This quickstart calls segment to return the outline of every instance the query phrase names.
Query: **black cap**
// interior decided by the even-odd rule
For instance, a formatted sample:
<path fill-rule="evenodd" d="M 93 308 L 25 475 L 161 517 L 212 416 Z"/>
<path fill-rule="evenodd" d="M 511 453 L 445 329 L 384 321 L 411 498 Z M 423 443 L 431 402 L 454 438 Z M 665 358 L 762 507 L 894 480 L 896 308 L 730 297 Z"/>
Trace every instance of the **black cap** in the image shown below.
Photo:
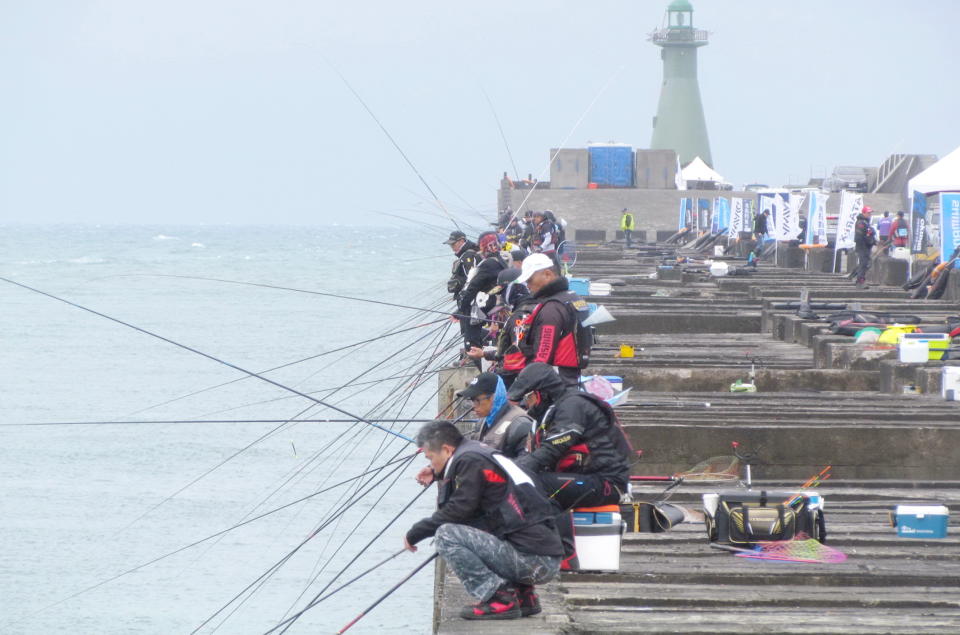
<path fill-rule="evenodd" d="M 495 394 L 498 382 L 498 376 L 493 373 L 486 372 L 480 374 L 471 381 L 464 390 L 458 392 L 456 396 L 468 399 L 472 399 L 481 394 Z"/>
<path fill-rule="evenodd" d="M 455 230 L 450 233 L 448 239 L 443 244 L 452 245 L 462 239 L 466 239 L 466 235 L 461 231 Z"/>

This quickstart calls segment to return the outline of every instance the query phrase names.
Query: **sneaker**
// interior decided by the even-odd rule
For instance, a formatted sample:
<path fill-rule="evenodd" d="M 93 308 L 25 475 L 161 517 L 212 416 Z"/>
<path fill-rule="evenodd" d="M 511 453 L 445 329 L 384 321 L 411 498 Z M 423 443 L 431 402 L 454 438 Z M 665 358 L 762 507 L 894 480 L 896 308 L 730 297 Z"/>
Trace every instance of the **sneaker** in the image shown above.
<path fill-rule="evenodd" d="M 461 618 L 469 620 L 514 619 L 522 617 L 521 609 L 516 590 L 512 587 L 503 586 L 499 588 L 488 601 L 464 607 L 461 612 Z"/>
<path fill-rule="evenodd" d="M 522 616 L 525 617 L 535 615 L 542 612 L 538 596 L 535 591 L 535 587 L 531 585 L 523 585 L 517 584 L 517 595 Z"/>

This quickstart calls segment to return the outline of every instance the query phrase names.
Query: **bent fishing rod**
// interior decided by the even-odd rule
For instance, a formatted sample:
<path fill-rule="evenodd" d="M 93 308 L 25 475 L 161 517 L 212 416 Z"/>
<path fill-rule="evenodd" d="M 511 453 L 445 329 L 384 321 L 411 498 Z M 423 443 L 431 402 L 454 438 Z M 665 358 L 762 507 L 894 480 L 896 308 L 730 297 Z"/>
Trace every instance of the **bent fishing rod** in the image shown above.
<path fill-rule="evenodd" d="M 5 277 L 0 277 L 0 281 L 8 283 L 61 302 L 73 307 L 109 320 L 206 358 L 282 389 L 300 396 L 317 404 L 331 409 L 412 443 L 413 439 L 351 413 L 343 409 L 273 380 L 255 372 L 251 371 L 199 350 L 135 325 L 71 301 Z"/>
<path fill-rule="evenodd" d="M 337 632 L 336 635 L 341 635 L 354 625 L 408 581 L 413 578 L 416 574 L 439 556 L 436 552 L 419 565 L 409 574 L 402 579 L 346 625 Z"/>

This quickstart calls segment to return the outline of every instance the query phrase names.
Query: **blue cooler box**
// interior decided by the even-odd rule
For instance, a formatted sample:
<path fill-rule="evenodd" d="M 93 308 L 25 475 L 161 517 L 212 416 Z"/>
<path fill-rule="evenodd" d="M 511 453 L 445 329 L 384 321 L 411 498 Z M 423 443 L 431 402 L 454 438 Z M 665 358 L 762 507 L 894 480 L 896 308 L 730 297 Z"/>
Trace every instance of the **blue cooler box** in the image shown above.
<path fill-rule="evenodd" d="M 940 505 L 900 505 L 895 508 L 894 515 L 894 523 L 896 527 L 898 536 L 906 538 L 933 539 L 945 538 L 947 534 L 948 517 L 949 512 L 946 506 Z"/>
<path fill-rule="evenodd" d="M 588 296 L 590 288 L 590 280 L 587 278 L 580 278 L 572 277 L 568 279 L 568 284 L 569 290 L 583 297 Z"/>

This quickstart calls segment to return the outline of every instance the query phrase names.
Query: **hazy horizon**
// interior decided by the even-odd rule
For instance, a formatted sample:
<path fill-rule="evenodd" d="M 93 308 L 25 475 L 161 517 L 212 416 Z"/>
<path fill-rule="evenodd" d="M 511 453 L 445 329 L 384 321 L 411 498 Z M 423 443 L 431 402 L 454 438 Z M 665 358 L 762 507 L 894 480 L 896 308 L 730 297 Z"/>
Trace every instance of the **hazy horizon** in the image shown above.
<path fill-rule="evenodd" d="M 448 227 L 424 186 L 333 69 L 341 71 L 442 200 L 463 221 L 493 214 L 500 174 L 514 171 L 494 116 L 499 119 L 520 175 L 542 174 L 551 147 L 612 140 L 648 148 L 662 78 L 659 51 L 645 36 L 661 24 L 667 0 L 638 3 L 496 2 L 470 6 L 432 1 L 413 6 L 378 1 L 349 5 L 296 0 L 277 5 L 255 2 L 65 1 L 0 5 L 0 76 L 9 94 L 0 107 L 6 126 L 0 153 L 0 223 L 275 225 L 398 225 L 387 213 Z M 760 0 L 694 0 L 696 26 L 711 31 L 711 43 L 699 51 L 700 85 L 716 170 L 734 184 L 804 182 L 839 165 L 876 166 L 892 152 L 947 154 L 960 144 L 959 86 L 946 78 L 960 3 L 938 0 L 922 3 L 811 0 L 771 3 Z"/>

